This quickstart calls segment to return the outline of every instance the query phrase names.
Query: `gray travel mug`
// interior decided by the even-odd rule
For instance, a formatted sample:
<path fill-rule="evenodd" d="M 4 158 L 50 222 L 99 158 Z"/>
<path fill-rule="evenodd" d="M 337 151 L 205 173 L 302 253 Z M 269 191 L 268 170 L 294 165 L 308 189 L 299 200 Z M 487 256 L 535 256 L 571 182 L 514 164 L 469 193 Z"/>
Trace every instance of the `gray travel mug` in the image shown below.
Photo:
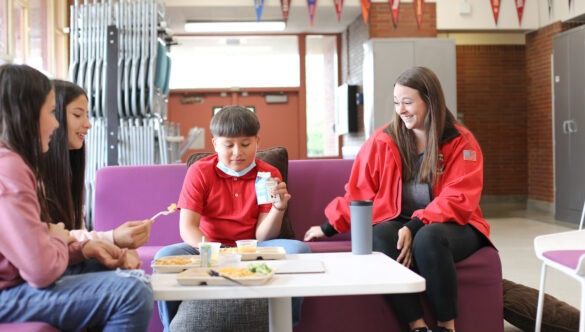
<path fill-rule="evenodd" d="M 350 205 L 351 239 L 352 253 L 358 255 L 366 255 L 372 253 L 372 201 L 366 200 L 361 200 L 357 201 L 351 201 Z"/>

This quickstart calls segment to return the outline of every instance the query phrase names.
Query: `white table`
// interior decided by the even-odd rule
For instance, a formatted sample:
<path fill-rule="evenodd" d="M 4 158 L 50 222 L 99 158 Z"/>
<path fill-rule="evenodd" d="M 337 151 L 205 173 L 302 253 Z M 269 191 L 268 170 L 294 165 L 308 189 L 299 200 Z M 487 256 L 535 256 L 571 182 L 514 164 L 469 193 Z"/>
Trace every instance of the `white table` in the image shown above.
<path fill-rule="evenodd" d="M 381 253 L 375 252 L 370 255 L 354 255 L 349 252 L 341 253 L 323 253 L 286 255 L 287 260 L 321 260 L 325 267 L 325 273 L 277 274 L 265 284 L 260 286 L 183 286 L 178 284 L 175 278 L 176 274 L 161 274 L 155 273 L 151 276 L 155 300 L 192 300 L 215 299 L 255 298 L 269 298 L 269 323 L 270 331 L 287 332 L 292 332 L 292 318 L 291 297 L 379 294 L 404 293 L 413 293 L 425 291 L 425 280 L 418 275 Z"/>

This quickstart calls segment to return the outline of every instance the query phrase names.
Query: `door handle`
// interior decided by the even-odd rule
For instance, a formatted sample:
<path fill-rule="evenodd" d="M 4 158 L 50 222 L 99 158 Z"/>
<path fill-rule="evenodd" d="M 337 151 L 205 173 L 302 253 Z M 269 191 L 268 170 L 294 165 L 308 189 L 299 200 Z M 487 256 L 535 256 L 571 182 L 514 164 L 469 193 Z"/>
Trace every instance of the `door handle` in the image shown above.
<path fill-rule="evenodd" d="M 569 134 L 572 134 L 577 133 L 578 129 L 576 121 L 572 120 L 569 120 L 568 123 L 568 128 Z"/>

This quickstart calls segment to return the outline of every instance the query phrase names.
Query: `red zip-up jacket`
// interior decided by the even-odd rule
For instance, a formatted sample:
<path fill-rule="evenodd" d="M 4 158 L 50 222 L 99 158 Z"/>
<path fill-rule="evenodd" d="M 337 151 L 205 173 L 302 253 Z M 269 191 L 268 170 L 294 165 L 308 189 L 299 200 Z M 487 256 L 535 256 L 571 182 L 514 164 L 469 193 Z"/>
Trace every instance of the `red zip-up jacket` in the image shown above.
<path fill-rule="evenodd" d="M 418 218 L 425 224 L 440 222 L 455 222 L 462 225 L 469 223 L 489 239 L 490 227 L 483 217 L 479 206 L 483 185 L 483 157 L 480 146 L 469 130 L 457 123 L 454 128 L 446 131 L 440 149 L 444 162 L 437 167 L 444 169 L 433 188 L 433 199 L 425 208 L 414 211 L 412 218 Z M 330 225 L 340 234 L 350 230 L 349 203 L 353 200 L 373 200 L 373 225 L 399 217 L 402 204 L 402 166 L 398 147 L 382 127 L 373 133 L 361 148 L 354 162 L 349 180 L 345 187 L 346 195 L 334 199 L 325 209 L 325 214 Z"/>

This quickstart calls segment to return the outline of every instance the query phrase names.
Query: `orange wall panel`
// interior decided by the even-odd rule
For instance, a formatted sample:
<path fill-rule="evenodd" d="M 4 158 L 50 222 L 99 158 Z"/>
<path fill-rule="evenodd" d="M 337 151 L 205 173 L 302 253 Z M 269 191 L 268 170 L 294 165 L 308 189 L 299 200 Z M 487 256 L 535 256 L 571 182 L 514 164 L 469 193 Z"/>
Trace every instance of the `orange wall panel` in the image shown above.
<path fill-rule="evenodd" d="M 301 149 L 299 145 L 300 128 L 305 128 L 300 124 L 298 92 L 286 92 L 288 99 L 287 103 L 277 104 L 266 104 L 264 95 L 272 92 L 249 92 L 243 94 L 239 92 L 210 92 L 194 90 L 190 91 L 172 91 L 168 101 L 168 122 L 180 123 L 181 135 L 186 136 L 191 127 L 201 127 L 205 129 L 205 148 L 200 150 L 189 150 L 181 160 L 185 161 L 190 154 L 197 152 L 213 152 L 213 148 L 209 128 L 213 107 L 220 107 L 235 104 L 246 106 L 254 106 L 261 123 L 260 135 L 260 149 L 264 149 L 277 146 L 282 146 L 287 148 L 289 155 L 289 159 L 301 159 Z"/>

